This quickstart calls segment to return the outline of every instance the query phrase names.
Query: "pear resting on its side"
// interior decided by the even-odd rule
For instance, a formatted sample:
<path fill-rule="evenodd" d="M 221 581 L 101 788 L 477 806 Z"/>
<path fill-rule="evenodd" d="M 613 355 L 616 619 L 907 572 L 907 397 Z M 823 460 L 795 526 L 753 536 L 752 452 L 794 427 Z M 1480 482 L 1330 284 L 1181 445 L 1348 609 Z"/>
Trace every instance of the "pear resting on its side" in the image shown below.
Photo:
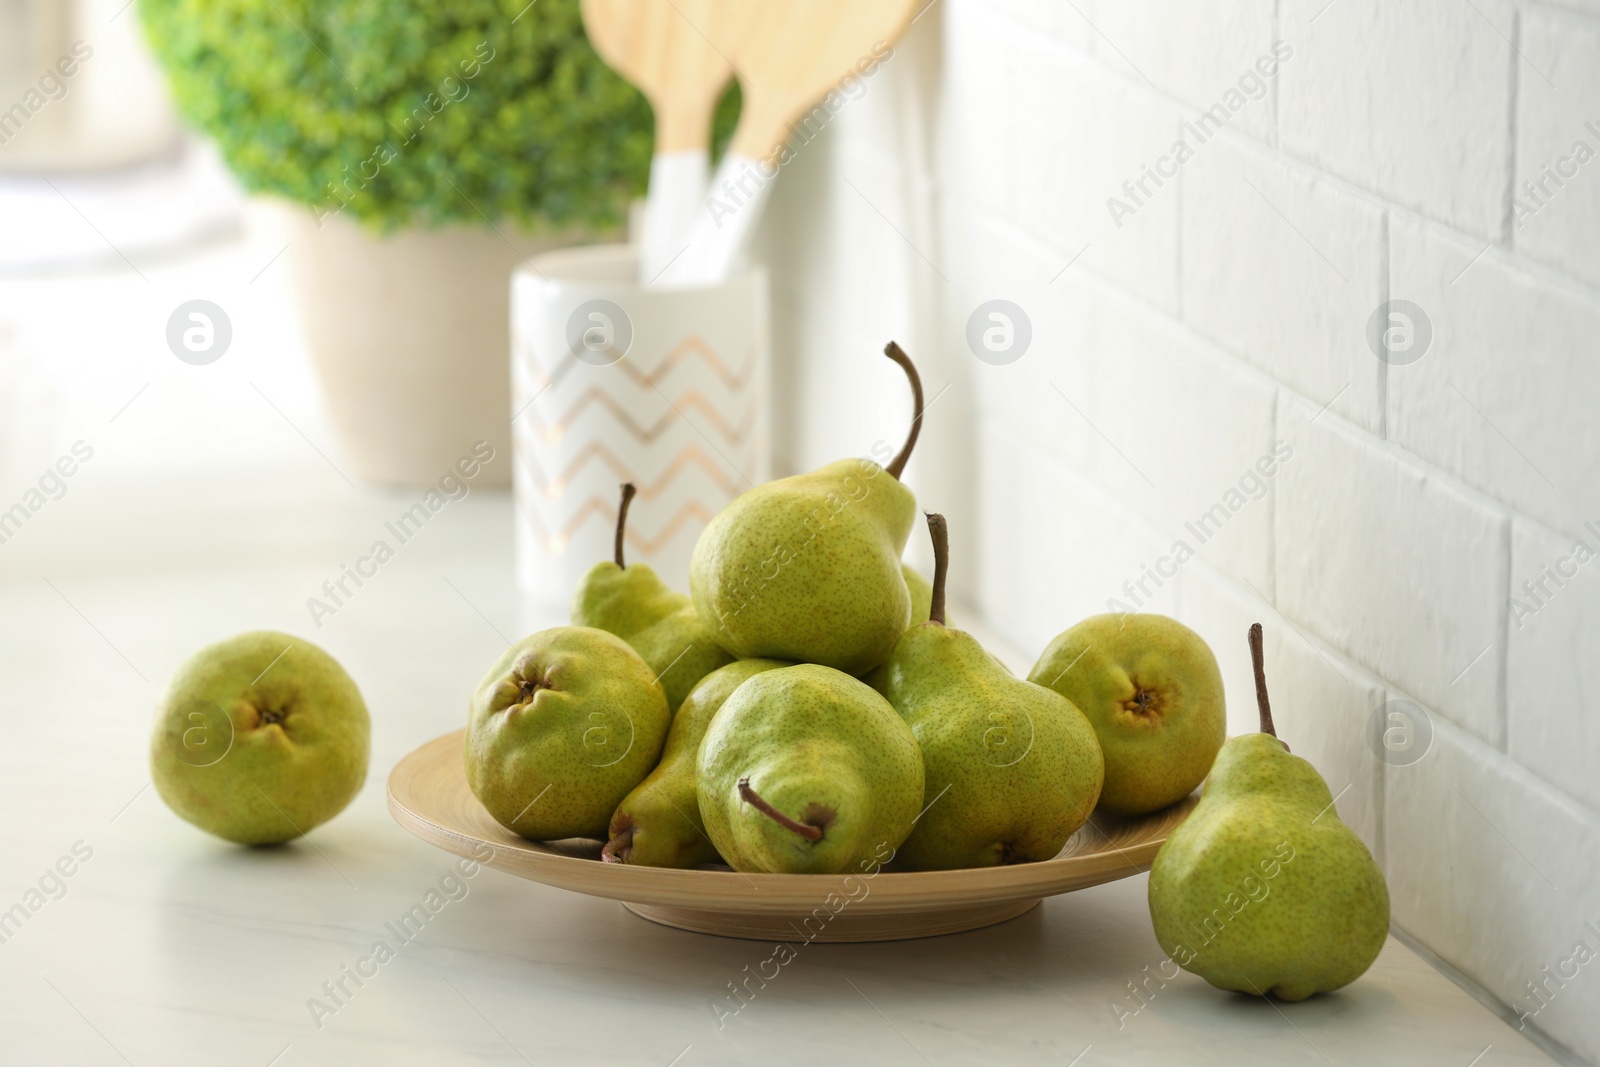
<path fill-rule="evenodd" d="M 880 695 L 857 679 L 824 665 L 803 664 L 760 672 L 742 683 L 726 700 L 701 742 L 697 767 L 698 802 L 707 833 L 724 860 L 737 871 L 781 873 L 837 873 L 866 863 L 885 864 L 911 831 L 924 799 L 924 764 L 912 731 Z"/>
<path fill-rule="evenodd" d="M 356 684 L 332 656 L 308 641 L 282 633 L 261 631 L 240 634 L 200 649 L 175 671 L 164 693 L 151 739 L 150 772 L 159 796 L 183 819 L 225 840 L 248 845 L 271 845 L 291 840 L 337 815 L 358 793 L 367 775 L 370 744 L 370 715 Z"/>
<path fill-rule="evenodd" d="M 1204 780 L 1227 736 L 1223 681 L 1214 654 L 1200 635 L 1173 619 L 1158 614 L 1099 614 L 1074 625 L 1049 644 L 1028 677 L 1070 699 L 1094 726 L 1105 760 L 1105 781 L 1099 804 L 1103 810 L 1128 817 L 1162 809 L 1186 797 Z"/>
<path fill-rule="evenodd" d="M 674 715 L 658 766 L 619 804 L 610 822 L 610 837 L 601 854 L 604 861 L 646 866 L 684 868 L 717 861 L 718 855 L 705 831 L 697 800 L 696 767 L 699 746 L 708 727 L 726 700 L 742 683 L 757 674 L 792 664 L 770 659 L 737 660 L 710 673 L 691 690 Z"/>
<path fill-rule="evenodd" d="M 507 649 L 479 684 L 470 704 L 465 741 L 465 764 L 470 790 L 496 820 L 512 831 L 533 840 L 604 836 L 615 807 L 656 765 L 672 717 L 654 671 L 631 646 L 615 635 L 595 628 L 568 626 L 536 632 Z"/>

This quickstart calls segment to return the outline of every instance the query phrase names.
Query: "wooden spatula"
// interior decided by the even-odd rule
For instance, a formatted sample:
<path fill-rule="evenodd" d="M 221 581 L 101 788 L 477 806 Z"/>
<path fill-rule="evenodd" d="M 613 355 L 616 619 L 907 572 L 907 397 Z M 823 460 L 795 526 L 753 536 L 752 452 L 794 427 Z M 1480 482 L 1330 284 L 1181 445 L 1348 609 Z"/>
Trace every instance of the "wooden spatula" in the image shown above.
<path fill-rule="evenodd" d="M 640 250 L 640 281 L 649 283 L 683 247 L 686 233 L 702 202 L 706 186 L 712 118 L 718 98 L 732 75 L 731 61 L 713 43 L 722 11 L 740 0 L 582 0 L 582 14 L 588 38 L 605 62 L 644 93 L 655 113 L 656 135 Z"/>
<path fill-rule="evenodd" d="M 664 274 L 662 284 L 685 285 L 712 284 L 728 277 L 742 253 L 765 201 L 791 131 L 814 106 L 847 77 L 875 67 L 887 54 L 887 47 L 910 25 L 918 0 L 735 0 L 723 17 L 719 41 L 728 40 L 744 94 L 741 117 L 731 145 L 711 185 L 709 202 L 699 210 L 688 236 L 689 246 Z"/>

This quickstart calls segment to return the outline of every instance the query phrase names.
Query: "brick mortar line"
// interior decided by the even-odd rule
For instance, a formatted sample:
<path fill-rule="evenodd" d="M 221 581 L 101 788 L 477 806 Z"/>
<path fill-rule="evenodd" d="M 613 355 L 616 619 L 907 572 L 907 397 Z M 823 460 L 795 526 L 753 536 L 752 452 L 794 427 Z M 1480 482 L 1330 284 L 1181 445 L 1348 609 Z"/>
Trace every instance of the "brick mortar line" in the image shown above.
<path fill-rule="evenodd" d="M 1277 390 L 1316 411 L 1321 409 L 1324 402 L 1315 400 L 1276 378 L 1241 354 L 1231 351 L 1197 332 L 1188 324 L 1142 296 L 1122 288 L 1115 280 L 1097 273 L 1080 261 L 1082 273 L 1077 283 L 1093 295 L 1141 314 L 1164 329 L 1181 333 L 1181 339 L 1201 350 L 1209 358 L 1223 362 L 1249 379 Z M 1318 420 L 1329 421 L 1361 439 L 1363 444 L 1400 460 L 1483 507 L 1513 516 L 1541 522 L 1533 514 L 1517 510 L 1512 504 L 1468 483 L 1454 473 L 1439 467 L 1394 441 L 1378 435 L 1329 408 Z M 1005 224 L 1009 235 L 1042 250 L 1052 250 L 1027 236 L 1026 232 L 1015 229 L 1009 220 L 994 220 Z"/>
<path fill-rule="evenodd" d="M 1313 628 L 1298 636 L 1314 649 L 1337 659 L 1340 670 L 1346 670 L 1360 683 L 1383 690 L 1387 698 L 1405 699 L 1425 708 L 1450 730 L 1492 754 L 1495 759 L 1520 769 L 1556 800 L 1563 802 L 1590 822 L 1600 826 L 1600 812 L 1509 752 L 1509 729 L 1506 749 L 1482 738 L 1427 701 L 1355 659 L 1351 651 L 1329 643 L 1314 632 L 1315 623 L 1301 617 L 1289 617 L 1302 626 Z M 1169 535 L 1089 472 L 1038 447 L 1026 437 L 1002 424 L 990 424 L 986 431 L 997 434 L 1083 493 L 1096 497 L 1115 508 L 1119 519 L 1129 524 L 1137 535 L 1149 542 L 1154 551 Z M 1184 566 L 1246 601 L 1261 600 L 1258 593 L 1198 555 Z M 1190 584 L 1180 575 L 1176 589 L 1179 604 L 1184 606 Z M 1273 610 L 1283 612 L 1281 605 L 1265 600 Z M 1281 495 L 1274 488 L 1274 512 Z M 1498 642 L 1502 654 L 1508 646 L 1508 640 Z M 1007 638 L 1019 646 L 1027 644 Z M 1505 685 L 1504 670 L 1500 682 Z"/>
<path fill-rule="evenodd" d="M 1341 671 L 1346 671 L 1360 684 L 1382 690 L 1386 698 L 1406 699 L 1422 707 L 1454 733 L 1492 754 L 1493 758 L 1520 769 L 1556 800 L 1563 802 L 1584 818 L 1600 826 L 1600 812 L 1509 752 L 1484 739 L 1425 700 L 1352 657 L 1353 653 L 1330 643 L 1315 633 L 1313 621 L 1285 614 L 1299 625 L 1314 628 L 1296 636 L 1313 649 L 1333 657 Z M 1081 492 L 1114 506 L 1120 519 L 1134 528 L 1133 532 L 1150 543 L 1152 550 L 1170 536 L 1085 470 L 1050 455 L 1002 424 L 991 429 Z M 1198 555 L 1184 566 L 1186 572 L 1196 573 L 1247 602 L 1262 600 L 1253 589 Z M 1177 594 L 1180 605 L 1185 605 L 1190 584 L 1180 575 Z M 1283 612 L 1282 606 L 1265 601 L 1274 610 Z M 1009 639 L 1013 643 L 1023 647 L 1027 643 Z"/>
<path fill-rule="evenodd" d="M 1399 203 L 1264 142 L 1229 126 L 1213 136 L 1265 162 L 1280 165 L 1289 171 L 1328 187 L 1332 191 L 1358 200 L 1406 222 L 1415 223 L 1454 242 L 1477 249 L 1490 245 L 1486 256 L 1500 265 L 1526 273 L 1549 291 L 1575 298 L 1600 310 L 1600 287 L 1564 272 L 1561 268 L 1533 257 L 1514 245 L 1471 233 Z M 1038 238 L 1013 217 L 1021 211 L 1007 209 L 997 216 L 993 214 L 996 205 L 984 204 L 980 198 L 964 196 L 970 189 L 944 181 L 935 173 L 914 173 L 914 168 L 892 166 L 894 176 L 908 178 L 924 186 L 947 209 L 967 204 L 967 210 L 981 217 L 997 218 L 1024 235 L 1027 243 L 1056 257 L 1072 254 Z M 879 163 L 897 163 L 893 157 L 875 148 L 872 143 L 840 138 L 839 149 L 847 160 L 852 157 Z M 1192 121 L 1199 112 L 1183 115 Z M 1392 234 L 1392 227 L 1385 221 L 1386 230 Z"/>
<path fill-rule="evenodd" d="M 1230 125 L 1217 134 L 1230 143 L 1252 149 L 1259 155 L 1286 165 L 1341 192 L 1358 197 L 1385 210 L 1402 213 L 1435 226 L 1466 243 L 1489 244 L 1504 253 L 1510 265 L 1523 267 L 1537 278 L 1570 287 L 1575 295 L 1600 305 L 1600 288 L 1564 273 L 1561 269 L 1528 256 L 1511 243 L 1503 229 L 1493 240 L 1425 214 L 1289 152 L 1282 147 L 1281 116 L 1278 112 L 1277 80 L 1273 78 L 1275 144 L 1265 142 Z M 1114 67 L 981 3 L 976 6 L 1036 45 L 1048 45 L 1047 52 L 1058 53 L 1069 60 L 1069 66 L 1134 92 L 1146 104 L 1157 104 L 1177 111 L 1179 119 L 1195 120 L 1201 113 L 1199 108 L 1164 91 L 1151 88 L 1138 77 L 1128 75 Z M 1600 30 L 1600 17 L 1539 4 L 1539 10 L 1577 16 Z M 1507 88 L 1513 122 L 1517 104 L 1514 83 Z M 1515 137 L 1508 143 L 1508 158 L 1515 159 Z M 1507 202 L 1514 193 L 1514 186 L 1507 186 Z M 1511 53 L 1514 69 L 1518 58 L 1514 49 Z M 1513 5 L 1516 12 L 1526 5 Z M 1513 29 L 1521 24 L 1514 18 Z M 934 184 L 942 192 L 945 187 Z"/>
<path fill-rule="evenodd" d="M 1512 16 L 1510 70 L 1508 93 L 1506 173 L 1504 177 L 1505 193 L 1501 223 L 1501 242 L 1507 249 L 1519 250 L 1514 222 L 1515 211 L 1514 204 L 1517 198 L 1516 178 L 1519 160 L 1519 110 L 1522 92 L 1521 75 L 1522 10 L 1513 7 Z"/>

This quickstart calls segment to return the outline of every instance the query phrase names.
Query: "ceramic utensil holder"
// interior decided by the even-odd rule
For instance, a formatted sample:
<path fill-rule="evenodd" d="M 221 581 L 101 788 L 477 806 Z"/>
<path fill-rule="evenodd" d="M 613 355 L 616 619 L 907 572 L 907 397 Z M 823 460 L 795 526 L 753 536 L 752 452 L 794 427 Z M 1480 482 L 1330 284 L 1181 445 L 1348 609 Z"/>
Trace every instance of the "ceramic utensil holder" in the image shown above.
<path fill-rule="evenodd" d="M 639 491 L 627 514 L 626 561 L 648 563 L 673 587 L 685 591 L 692 548 L 705 523 L 740 492 L 769 478 L 769 300 L 767 274 L 758 267 L 716 285 L 668 290 L 641 288 L 637 282 L 637 251 L 628 245 L 602 245 L 553 252 L 528 260 L 512 278 L 512 426 L 518 581 L 536 608 L 565 613 L 577 582 L 597 561 L 611 558 L 620 484 L 632 480 Z"/>

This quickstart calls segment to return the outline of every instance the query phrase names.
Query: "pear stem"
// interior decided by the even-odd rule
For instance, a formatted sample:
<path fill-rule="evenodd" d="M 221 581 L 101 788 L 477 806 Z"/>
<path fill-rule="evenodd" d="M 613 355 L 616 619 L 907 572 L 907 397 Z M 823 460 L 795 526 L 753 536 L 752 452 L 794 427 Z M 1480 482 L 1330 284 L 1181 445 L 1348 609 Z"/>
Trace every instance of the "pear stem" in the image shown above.
<path fill-rule="evenodd" d="M 636 492 L 636 487 L 632 482 L 621 484 L 621 496 L 618 515 L 615 528 L 614 547 L 614 562 L 619 569 L 625 569 L 624 548 L 624 535 L 627 513 L 631 502 Z"/>
<path fill-rule="evenodd" d="M 798 822 L 784 815 L 757 794 L 750 785 L 748 777 L 743 777 L 738 782 L 738 790 L 743 800 L 785 828 L 812 842 L 820 840 L 824 834 L 822 828 L 812 825 Z"/>
<path fill-rule="evenodd" d="M 1248 634 L 1248 640 L 1252 658 L 1261 732 L 1277 738 L 1271 712 L 1264 670 L 1263 631 L 1260 623 L 1251 624 Z"/>
<path fill-rule="evenodd" d="M 890 341 L 884 350 L 884 354 L 901 366 L 908 378 L 913 392 L 913 416 L 907 438 L 898 453 L 884 469 L 899 481 L 919 436 L 924 410 L 924 395 L 919 373 L 910 358 L 896 342 Z"/>
<path fill-rule="evenodd" d="M 948 564 L 948 531 L 945 516 L 937 513 L 925 513 L 932 541 L 935 564 L 934 576 L 932 582 L 929 621 L 942 626 L 946 624 L 945 594 Z"/>

